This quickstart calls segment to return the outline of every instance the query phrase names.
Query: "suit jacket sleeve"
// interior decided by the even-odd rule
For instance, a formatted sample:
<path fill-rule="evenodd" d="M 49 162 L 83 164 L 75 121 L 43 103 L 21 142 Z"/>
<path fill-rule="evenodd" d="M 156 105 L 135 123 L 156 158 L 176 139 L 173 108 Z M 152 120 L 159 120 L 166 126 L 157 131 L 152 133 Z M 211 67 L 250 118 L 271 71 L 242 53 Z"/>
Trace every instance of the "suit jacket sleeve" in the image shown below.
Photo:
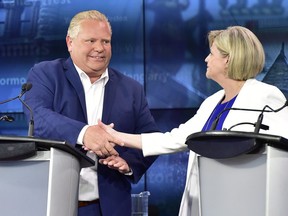
<path fill-rule="evenodd" d="M 63 66 L 66 62 L 58 61 L 51 62 L 43 62 L 34 66 L 29 72 L 27 81 L 32 83 L 32 89 L 26 94 L 25 99 L 26 103 L 30 106 L 34 114 L 34 126 L 35 130 L 34 135 L 37 137 L 61 140 L 65 140 L 71 144 L 75 144 L 78 136 L 82 128 L 86 125 L 85 121 L 86 121 L 85 113 L 83 111 L 83 106 L 79 98 L 79 94 L 81 94 L 81 88 L 77 91 L 67 77 L 67 72 Z M 26 116 L 29 116 L 28 111 L 24 109 Z M 72 67 L 72 62 L 71 65 L 70 71 L 76 70 Z"/>

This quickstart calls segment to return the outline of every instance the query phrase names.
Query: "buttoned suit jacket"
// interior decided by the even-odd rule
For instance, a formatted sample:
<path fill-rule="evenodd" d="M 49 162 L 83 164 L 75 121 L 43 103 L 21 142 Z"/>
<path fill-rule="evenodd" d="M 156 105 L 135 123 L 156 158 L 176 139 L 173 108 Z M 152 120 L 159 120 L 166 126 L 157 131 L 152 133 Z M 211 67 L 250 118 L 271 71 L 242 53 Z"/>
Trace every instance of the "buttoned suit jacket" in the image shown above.
<path fill-rule="evenodd" d="M 45 61 L 34 65 L 31 69 L 28 74 L 27 82 L 31 83 L 33 87 L 25 96 L 26 103 L 32 108 L 34 115 L 34 135 L 37 137 L 60 140 L 64 140 L 76 147 L 77 138 L 81 130 L 87 123 L 87 116 L 84 90 L 80 79 L 71 58 L 67 59 L 58 59 L 51 61 Z M 129 133 L 141 133 L 158 131 L 156 124 L 150 112 L 144 93 L 143 87 L 139 83 L 132 79 L 111 68 L 108 69 L 109 79 L 105 87 L 102 121 L 107 124 L 114 123 L 116 130 Z M 103 216 L 124 215 L 131 215 L 131 183 L 137 183 L 157 157 L 143 157 L 142 151 L 115 146 L 121 157 L 127 161 L 133 171 L 133 176 L 127 176 L 98 163 L 98 179 L 100 202 L 101 209 Z M 23 108 L 28 120 L 30 118 L 28 110 Z"/>

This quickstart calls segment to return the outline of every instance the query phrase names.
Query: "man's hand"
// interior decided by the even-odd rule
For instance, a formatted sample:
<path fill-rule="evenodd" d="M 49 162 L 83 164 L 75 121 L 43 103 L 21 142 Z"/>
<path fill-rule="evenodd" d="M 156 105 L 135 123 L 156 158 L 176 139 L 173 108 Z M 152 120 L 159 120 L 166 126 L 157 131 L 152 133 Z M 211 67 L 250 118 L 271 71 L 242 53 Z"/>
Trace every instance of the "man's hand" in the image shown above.
<path fill-rule="evenodd" d="M 115 139 L 98 125 L 94 125 L 88 127 L 85 134 L 84 133 L 83 141 L 84 149 L 87 150 L 94 152 L 96 154 L 101 157 L 104 157 L 113 155 L 118 156 L 118 152 L 114 149 L 114 144 Z"/>
<path fill-rule="evenodd" d="M 109 168 L 117 170 L 121 173 L 123 174 L 127 173 L 131 171 L 129 166 L 125 160 L 119 156 L 110 156 L 104 159 L 100 159 L 99 162 L 100 163 L 104 165 L 107 165 Z"/>

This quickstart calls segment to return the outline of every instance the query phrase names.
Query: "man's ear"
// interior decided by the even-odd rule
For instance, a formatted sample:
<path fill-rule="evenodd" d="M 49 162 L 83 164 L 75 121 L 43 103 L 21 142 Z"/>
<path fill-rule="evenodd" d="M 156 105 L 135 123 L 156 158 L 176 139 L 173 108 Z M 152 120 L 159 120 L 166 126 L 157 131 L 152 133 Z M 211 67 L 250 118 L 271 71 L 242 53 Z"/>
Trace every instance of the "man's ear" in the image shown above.
<path fill-rule="evenodd" d="M 66 43 L 68 50 L 68 52 L 71 52 L 72 50 L 72 46 L 71 48 L 72 44 L 71 46 L 72 40 L 70 36 L 66 36 Z"/>

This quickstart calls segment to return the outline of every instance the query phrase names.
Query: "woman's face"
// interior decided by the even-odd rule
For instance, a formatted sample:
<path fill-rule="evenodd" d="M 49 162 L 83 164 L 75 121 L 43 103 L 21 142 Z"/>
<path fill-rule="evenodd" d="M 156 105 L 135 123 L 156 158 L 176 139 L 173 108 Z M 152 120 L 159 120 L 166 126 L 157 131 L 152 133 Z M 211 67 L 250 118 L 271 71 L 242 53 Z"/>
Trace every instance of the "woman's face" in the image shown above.
<path fill-rule="evenodd" d="M 222 79 L 227 78 L 228 60 L 229 60 L 228 55 L 227 57 L 223 57 L 218 49 L 214 43 L 213 43 L 211 47 L 210 48 L 210 52 L 208 56 L 206 57 L 205 61 L 207 64 L 206 77 L 215 81 L 218 83 L 222 80 Z"/>

